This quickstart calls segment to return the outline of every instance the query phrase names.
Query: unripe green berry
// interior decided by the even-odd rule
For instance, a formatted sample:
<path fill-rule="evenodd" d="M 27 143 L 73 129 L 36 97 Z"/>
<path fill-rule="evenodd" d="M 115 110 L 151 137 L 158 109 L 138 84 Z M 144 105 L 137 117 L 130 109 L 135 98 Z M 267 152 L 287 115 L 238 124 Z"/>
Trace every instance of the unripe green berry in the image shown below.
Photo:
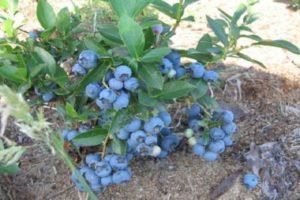
<path fill-rule="evenodd" d="M 193 145 L 197 144 L 197 141 L 195 137 L 192 137 L 188 139 L 188 142 L 190 146 L 195 146 Z"/>
<path fill-rule="evenodd" d="M 173 69 L 171 69 L 168 73 L 168 78 L 172 78 L 176 75 L 176 71 Z"/>
<path fill-rule="evenodd" d="M 194 133 L 192 129 L 186 129 L 185 134 L 185 135 L 187 138 L 191 138 L 192 137 Z"/>

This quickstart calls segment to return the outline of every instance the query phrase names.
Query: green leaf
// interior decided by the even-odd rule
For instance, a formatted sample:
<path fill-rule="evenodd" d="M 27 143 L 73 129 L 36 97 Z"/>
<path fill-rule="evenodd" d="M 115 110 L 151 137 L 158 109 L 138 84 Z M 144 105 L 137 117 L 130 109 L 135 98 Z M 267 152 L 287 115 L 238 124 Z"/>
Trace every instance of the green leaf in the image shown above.
<path fill-rule="evenodd" d="M 0 151 L 3 150 L 4 150 L 4 144 L 2 139 L 0 139 Z"/>
<path fill-rule="evenodd" d="M 225 16 L 227 20 L 231 21 L 232 20 L 232 16 L 231 16 L 226 12 L 223 10 L 219 8 L 218 9 L 224 16 L 224 18 Z"/>
<path fill-rule="evenodd" d="M 183 6 L 186 7 L 190 5 L 199 1 L 201 0 L 185 0 Z"/>
<path fill-rule="evenodd" d="M 170 17 L 176 19 L 176 12 L 174 12 L 173 7 L 171 5 L 164 1 L 160 0 L 153 0 L 152 2 L 152 6 L 161 12 Z"/>
<path fill-rule="evenodd" d="M 124 15 L 127 15 L 131 17 L 135 17 L 140 14 L 145 7 L 152 1 L 150 0 L 128 0 L 124 1 L 116 0 L 109 0 L 110 3 L 115 13 L 120 17 Z"/>
<path fill-rule="evenodd" d="M 8 148 L 1 151 L 0 152 L 0 163 L 4 165 L 11 165 L 17 163 L 20 158 L 24 152 L 25 152 L 26 148 L 21 146 L 15 146 Z"/>
<path fill-rule="evenodd" d="M 119 131 L 122 127 L 124 127 L 129 120 L 129 116 L 127 110 L 119 110 L 115 115 L 111 122 L 109 130 L 109 134 L 113 135 Z"/>
<path fill-rule="evenodd" d="M 100 128 L 97 127 L 89 131 L 82 133 L 75 137 L 72 141 L 81 146 L 93 146 L 100 145 L 106 137 L 108 133 L 107 130 Z"/>
<path fill-rule="evenodd" d="M 140 22 L 140 26 L 144 29 L 150 28 L 155 25 L 160 24 L 162 24 L 161 20 L 160 22 L 156 17 L 143 17 Z"/>
<path fill-rule="evenodd" d="M 258 42 L 263 40 L 260 36 L 256 35 L 240 35 L 241 38 L 247 38 L 255 41 L 259 41 Z"/>
<path fill-rule="evenodd" d="M 27 77 L 27 72 L 26 68 L 19 68 L 15 66 L 11 65 L 7 65 L 7 66 L 0 67 L 0 76 L 7 80 L 9 80 L 16 83 L 22 83 L 26 81 L 27 80 L 26 75 Z"/>
<path fill-rule="evenodd" d="M 120 37 L 118 28 L 114 25 L 110 24 L 104 24 L 100 26 L 99 25 L 98 29 L 101 35 L 106 39 L 112 42 L 119 44 L 123 44 L 121 37 Z"/>
<path fill-rule="evenodd" d="M 69 103 L 67 101 L 66 105 L 66 109 L 65 107 L 67 115 L 72 118 L 77 118 L 78 116 L 78 114 L 74 107 Z"/>
<path fill-rule="evenodd" d="M 126 15 L 123 15 L 120 19 L 118 27 L 119 27 L 119 33 L 125 45 L 132 57 L 139 58 L 141 55 L 143 51 L 145 43 L 144 33 L 143 32 L 142 27 L 137 24 L 133 19 Z"/>
<path fill-rule="evenodd" d="M 153 65 L 145 65 L 138 68 L 138 73 L 141 79 L 146 83 L 147 87 L 153 88 L 161 90 L 163 88 L 163 84 L 164 80 L 156 64 L 151 64 Z"/>
<path fill-rule="evenodd" d="M 206 16 L 208 23 L 209 26 L 213 31 L 219 40 L 226 46 L 228 46 L 229 42 L 228 41 L 228 36 L 225 31 L 224 27 L 217 22 L 208 16 Z"/>
<path fill-rule="evenodd" d="M 79 85 L 75 88 L 74 93 L 76 95 L 82 92 L 89 83 L 94 82 L 98 82 L 102 81 L 103 78 L 107 69 L 108 65 L 107 63 L 103 63 L 102 65 L 95 68 L 88 73 L 82 80 Z"/>
<path fill-rule="evenodd" d="M 232 19 L 231 23 L 236 24 L 242 15 L 246 12 L 247 8 L 247 6 L 245 4 L 241 3 L 238 8 L 235 12 L 232 18 Z"/>
<path fill-rule="evenodd" d="M 0 3 L 0 8 L 3 9 L 7 9 L 8 7 L 8 1 L 10 0 L 1 0 Z"/>
<path fill-rule="evenodd" d="M 62 9 L 61 9 L 57 15 L 57 19 L 56 24 L 57 30 L 61 33 L 65 34 L 69 32 L 71 28 L 71 22 L 70 24 L 71 20 L 70 15 L 68 8 L 64 8 Z"/>
<path fill-rule="evenodd" d="M 198 98 L 198 103 L 203 106 L 207 109 L 214 109 L 218 108 L 218 104 L 216 100 L 215 99 L 215 98 L 205 95 L 203 96 L 199 99 Z"/>
<path fill-rule="evenodd" d="M 18 165 L 19 164 L 14 163 L 16 164 L 13 164 L 5 166 L 0 165 L 0 174 L 6 173 L 9 174 L 13 174 L 19 171 L 20 169 Z"/>
<path fill-rule="evenodd" d="M 212 39 L 209 34 L 206 34 L 202 36 L 197 45 L 196 49 L 201 52 L 207 53 L 207 49 L 211 48 L 213 44 L 212 41 Z"/>
<path fill-rule="evenodd" d="M 202 97 L 207 93 L 208 87 L 206 82 L 202 80 L 193 80 L 191 83 L 196 87 L 191 93 L 192 97 L 196 100 Z"/>
<path fill-rule="evenodd" d="M 42 62 L 46 65 L 48 73 L 53 76 L 55 75 L 57 66 L 56 67 L 56 62 L 52 55 L 42 48 L 40 47 L 35 47 L 34 50 L 37 55 L 38 55 Z"/>
<path fill-rule="evenodd" d="M 142 57 L 142 62 L 146 63 L 157 62 L 161 62 L 161 59 L 165 56 L 171 52 L 171 50 L 167 47 L 162 47 L 158 48 L 152 49 Z"/>
<path fill-rule="evenodd" d="M 192 16 L 189 16 L 181 19 L 184 21 L 195 22 L 195 20 L 194 16 L 190 15 Z"/>
<path fill-rule="evenodd" d="M 51 5 L 45 0 L 40 0 L 38 1 L 37 10 L 37 17 L 42 27 L 46 29 L 50 29 L 54 27 L 56 24 L 56 15 Z"/>
<path fill-rule="evenodd" d="M 270 46 L 282 48 L 287 50 L 295 54 L 300 54 L 300 49 L 296 46 L 290 42 L 285 40 L 265 40 L 258 42 L 251 45 L 259 45 Z"/>
<path fill-rule="evenodd" d="M 56 71 L 53 78 L 54 78 L 54 82 L 58 84 L 59 86 L 63 88 L 67 86 L 66 85 L 69 83 L 69 79 L 67 74 L 64 70 L 63 68 L 59 67 L 57 67 Z"/>
<path fill-rule="evenodd" d="M 4 21 L 3 24 L 3 30 L 8 37 L 13 37 L 15 32 L 15 30 L 13 26 L 14 25 L 14 21 L 10 19 L 8 19 Z"/>
<path fill-rule="evenodd" d="M 124 155 L 126 152 L 126 144 L 122 141 L 115 137 L 114 138 L 112 142 L 112 146 L 113 152 L 117 154 Z"/>
<path fill-rule="evenodd" d="M 151 97 L 147 94 L 141 90 L 138 93 L 138 97 L 139 103 L 145 106 L 154 107 L 157 105 L 158 101 L 155 99 Z"/>
<path fill-rule="evenodd" d="M 265 68 L 267 67 L 261 62 L 254 59 L 253 59 L 247 55 L 240 52 L 238 53 L 237 54 L 238 57 L 248 61 L 259 65 Z"/>
<path fill-rule="evenodd" d="M 177 80 L 175 81 L 168 82 L 164 85 L 163 89 L 157 96 L 162 99 L 172 99 L 181 97 L 186 95 L 190 92 L 195 89 L 195 86 L 185 81 Z"/>

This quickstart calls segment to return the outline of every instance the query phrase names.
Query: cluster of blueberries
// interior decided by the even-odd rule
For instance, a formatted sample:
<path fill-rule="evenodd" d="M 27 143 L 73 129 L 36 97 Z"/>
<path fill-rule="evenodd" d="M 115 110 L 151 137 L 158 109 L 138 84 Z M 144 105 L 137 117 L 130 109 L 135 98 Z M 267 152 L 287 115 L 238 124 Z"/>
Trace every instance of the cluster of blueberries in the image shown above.
<path fill-rule="evenodd" d="M 101 192 L 108 186 L 115 184 L 120 184 L 131 180 L 132 174 L 131 170 L 128 165 L 128 161 L 126 157 L 120 155 L 114 154 L 106 154 L 102 160 L 99 153 L 94 153 L 92 154 L 87 154 L 84 165 L 78 168 L 79 172 L 85 179 L 91 188 L 95 192 Z M 76 173 L 72 173 L 71 179 L 79 190 L 83 191 L 84 189 L 82 185 L 75 174 Z"/>
<path fill-rule="evenodd" d="M 184 76 L 188 73 L 190 73 L 192 78 L 196 79 L 200 79 L 201 78 L 208 82 L 214 82 L 218 80 L 219 76 L 217 72 L 210 70 L 205 70 L 205 66 L 200 63 L 193 63 L 191 64 L 187 67 L 182 66 L 181 63 L 181 58 L 179 53 L 175 51 L 172 51 L 162 59 L 162 64 L 159 68 L 161 73 L 166 75 L 170 78 L 177 77 L 175 78 L 180 78 Z"/>
<path fill-rule="evenodd" d="M 49 102 L 55 97 L 55 93 L 53 91 L 55 88 L 56 90 L 57 86 L 55 83 L 51 83 L 46 86 L 51 90 L 52 90 L 52 91 L 45 92 L 41 92 L 39 88 L 38 87 L 34 87 L 34 91 L 37 96 L 41 97 L 44 102 Z"/>
<path fill-rule="evenodd" d="M 158 115 L 151 118 L 145 122 L 137 118 L 135 118 L 117 133 L 117 137 L 122 140 L 126 141 L 127 145 L 127 156 L 130 160 L 134 156 L 146 156 L 161 157 L 165 157 L 176 148 L 179 144 L 182 138 L 173 133 L 168 127 L 171 123 L 171 118 L 170 114 L 166 111 L 160 111 Z"/>
<path fill-rule="evenodd" d="M 233 122 L 234 116 L 232 112 L 227 110 L 218 110 L 214 112 L 212 118 L 212 122 L 218 122 L 223 125 L 217 127 L 213 127 L 209 129 L 209 137 L 207 138 L 202 135 L 197 138 L 194 135 L 198 134 L 203 131 L 203 127 L 201 125 L 201 119 L 203 119 L 203 110 L 199 104 L 194 104 L 189 108 L 187 110 L 189 125 L 189 129 L 186 130 L 185 134 L 188 139 L 189 137 L 189 143 L 193 148 L 193 152 L 197 155 L 203 157 L 207 161 L 214 161 L 218 158 L 218 154 L 225 152 L 225 148 L 231 146 L 233 143 L 231 136 L 234 132 L 235 133 L 237 128 L 235 123 Z"/>
<path fill-rule="evenodd" d="M 110 70 L 106 75 L 106 81 L 108 86 L 104 87 L 97 83 L 91 83 L 86 86 L 85 93 L 88 97 L 95 100 L 98 107 L 103 110 L 114 108 L 116 110 L 120 110 L 120 109 L 128 107 L 130 99 L 130 92 L 136 91 L 139 86 L 138 78 L 132 77 L 132 71 L 128 66 L 122 65 L 115 69 L 113 73 Z"/>
<path fill-rule="evenodd" d="M 86 75 L 89 70 L 94 68 L 98 65 L 98 61 L 100 58 L 99 54 L 92 50 L 85 50 L 81 52 L 78 59 L 76 63 L 72 68 L 72 73 L 83 76 Z"/>

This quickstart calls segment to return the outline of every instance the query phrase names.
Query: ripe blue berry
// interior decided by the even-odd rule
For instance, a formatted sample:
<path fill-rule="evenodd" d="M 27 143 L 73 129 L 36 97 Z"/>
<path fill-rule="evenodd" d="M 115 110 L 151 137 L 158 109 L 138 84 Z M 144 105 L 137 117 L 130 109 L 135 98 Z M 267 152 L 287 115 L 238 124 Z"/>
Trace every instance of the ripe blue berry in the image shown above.
<path fill-rule="evenodd" d="M 173 135 L 169 135 L 163 138 L 161 142 L 161 146 L 162 150 L 169 152 L 171 152 L 175 150 L 176 148 L 180 143 L 181 139 L 178 135 L 172 134 Z"/>
<path fill-rule="evenodd" d="M 34 31 L 29 31 L 28 34 L 31 39 L 36 40 L 37 40 L 39 36 L 38 35 L 37 31 L 33 30 Z"/>
<path fill-rule="evenodd" d="M 202 109 L 199 104 L 193 104 L 191 107 L 186 110 L 186 112 L 189 118 L 195 118 L 200 115 L 200 114 L 202 111 Z"/>
<path fill-rule="evenodd" d="M 42 93 L 42 98 L 44 102 L 48 102 L 51 101 L 54 97 L 56 95 L 52 92 L 48 92 L 43 94 Z"/>
<path fill-rule="evenodd" d="M 178 78 L 183 77 L 186 73 L 186 69 L 183 67 L 179 67 L 175 69 L 176 71 L 176 77 Z"/>
<path fill-rule="evenodd" d="M 78 75 L 85 76 L 87 73 L 86 69 L 81 66 L 81 65 L 77 63 L 72 67 L 71 72 L 74 73 L 76 75 Z"/>
<path fill-rule="evenodd" d="M 198 132 L 200 128 L 199 121 L 195 119 L 193 119 L 189 121 L 188 123 L 189 129 L 190 127 L 193 131 Z"/>
<path fill-rule="evenodd" d="M 158 117 L 153 117 L 148 120 L 150 121 L 147 121 L 144 125 L 144 130 L 149 133 L 159 133 L 164 126 L 164 122 Z"/>
<path fill-rule="evenodd" d="M 206 151 L 203 155 L 204 160 L 211 162 L 212 162 L 216 160 L 217 160 L 218 156 L 218 154 L 214 152 L 208 151 Z"/>
<path fill-rule="evenodd" d="M 97 162 L 95 165 L 95 172 L 97 176 L 101 177 L 105 177 L 109 175 L 110 175 L 111 171 L 112 173 L 112 169 L 111 167 L 107 161 L 99 161 L 101 162 Z"/>
<path fill-rule="evenodd" d="M 149 136 L 145 139 L 145 143 L 148 145 L 153 145 L 157 144 L 157 140 L 158 142 L 157 136 L 152 135 L 154 136 Z"/>
<path fill-rule="evenodd" d="M 166 136 L 171 134 L 172 133 L 170 128 L 167 128 L 166 127 L 162 128 L 163 129 L 159 132 L 164 136 Z"/>
<path fill-rule="evenodd" d="M 123 127 L 122 130 L 121 128 L 117 134 L 117 137 L 122 140 L 127 140 L 129 136 L 129 134 Z"/>
<path fill-rule="evenodd" d="M 247 188 L 252 189 L 256 188 L 259 182 L 259 177 L 256 175 L 252 173 L 248 173 L 244 176 L 243 181 L 244 185 L 245 184 Z"/>
<path fill-rule="evenodd" d="M 85 160 L 86 164 L 90 167 L 94 167 L 97 162 L 100 162 L 101 158 L 100 160 L 100 155 L 96 153 L 97 154 L 89 154 L 87 155 Z"/>
<path fill-rule="evenodd" d="M 119 170 L 121 171 L 117 171 L 113 174 L 112 178 L 112 182 L 115 184 L 119 184 L 124 182 L 132 180 L 131 179 L 131 173 L 127 170 Z"/>
<path fill-rule="evenodd" d="M 129 90 L 130 91 L 134 91 L 139 87 L 139 83 L 137 79 L 133 77 L 130 78 L 124 82 L 124 85 L 125 89 Z"/>
<path fill-rule="evenodd" d="M 165 58 L 163 58 L 162 61 L 162 67 L 161 65 L 160 70 L 162 74 L 167 74 L 172 68 L 173 70 L 173 65 L 171 61 Z"/>
<path fill-rule="evenodd" d="M 147 137 L 144 131 L 139 130 L 134 132 L 133 132 L 130 137 L 133 146 L 135 146 L 139 143 L 141 143 L 145 142 L 146 137 Z"/>
<path fill-rule="evenodd" d="M 73 130 L 69 132 L 67 136 L 67 140 L 70 141 L 78 135 L 81 134 L 77 131 Z"/>
<path fill-rule="evenodd" d="M 204 66 L 202 64 L 198 63 L 194 63 L 189 66 L 192 72 L 192 77 L 195 78 L 202 78 L 204 74 L 205 70 Z"/>
<path fill-rule="evenodd" d="M 209 145 L 208 147 L 210 151 L 214 152 L 219 154 L 225 151 L 225 144 L 223 140 L 220 140 L 216 141 L 212 141 Z"/>
<path fill-rule="evenodd" d="M 101 91 L 99 97 L 99 99 L 105 103 L 112 103 L 116 100 L 117 96 L 113 90 L 109 89 L 105 89 Z"/>
<path fill-rule="evenodd" d="M 204 137 L 200 137 L 197 139 L 197 143 L 203 145 L 204 146 L 208 145 L 209 141 L 209 139 L 205 139 Z"/>
<path fill-rule="evenodd" d="M 68 133 L 72 130 L 68 129 L 64 129 L 62 132 L 61 136 L 63 140 L 67 140 Z"/>
<path fill-rule="evenodd" d="M 97 53 L 91 50 L 85 50 L 81 52 L 78 59 L 78 64 L 79 64 L 84 68 L 88 70 L 89 69 L 93 68 L 97 66 L 97 63 L 99 56 Z"/>
<path fill-rule="evenodd" d="M 91 189 L 95 192 L 98 193 L 102 192 L 104 189 L 102 185 L 101 184 L 101 180 L 99 179 L 100 180 L 96 183 L 90 184 Z"/>
<path fill-rule="evenodd" d="M 222 113 L 222 114 L 221 118 L 222 116 L 222 121 L 226 123 L 230 123 L 233 122 L 234 118 L 234 114 L 230 111 L 225 111 L 223 112 Z"/>
<path fill-rule="evenodd" d="M 233 145 L 233 141 L 230 136 L 225 136 L 223 139 L 223 140 L 225 144 L 225 146 L 232 146 Z"/>
<path fill-rule="evenodd" d="M 116 100 L 113 104 L 114 109 L 116 110 L 120 110 L 120 109 L 128 107 L 129 103 L 129 98 L 130 98 L 128 94 L 122 91 L 120 95 L 118 96 Z"/>
<path fill-rule="evenodd" d="M 201 144 L 197 144 L 193 146 L 193 151 L 196 155 L 201 156 L 203 156 L 205 152 L 205 150 L 204 146 L 200 145 Z"/>
<path fill-rule="evenodd" d="M 222 128 L 226 134 L 230 135 L 234 133 L 235 133 L 237 128 L 235 123 L 231 122 L 231 123 L 226 124 L 222 126 Z"/>
<path fill-rule="evenodd" d="M 158 113 L 158 117 L 164 122 L 165 126 L 169 126 L 171 124 L 172 118 L 171 120 L 171 115 L 166 111 L 162 111 Z"/>
<path fill-rule="evenodd" d="M 141 156 L 147 156 L 151 154 L 152 150 L 152 148 L 144 143 L 139 144 L 136 148 L 136 152 Z"/>
<path fill-rule="evenodd" d="M 114 75 L 116 79 L 121 81 L 125 81 L 129 79 L 131 77 L 132 73 L 131 69 L 127 66 L 123 65 L 120 66 L 115 69 Z"/>
<path fill-rule="evenodd" d="M 114 90 L 119 90 L 123 88 L 123 82 L 114 78 L 113 78 L 109 80 L 108 83 L 110 88 Z"/>
<path fill-rule="evenodd" d="M 167 157 L 169 153 L 166 151 L 161 151 L 159 155 L 156 157 L 161 158 L 166 158 Z"/>
<path fill-rule="evenodd" d="M 180 54 L 175 51 L 172 51 L 172 52 L 165 56 L 165 58 L 166 58 L 173 64 L 174 68 L 178 68 L 176 67 L 180 66 Z"/>
<path fill-rule="evenodd" d="M 126 158 L 122 156 L 118 155 L 113 155 L 110 160 L 109 162 L 112 168 L 119 170 L 121 170 L 127 168 L 128 164 L 128 162 Z"/>
<path fill-rule="evenodd" d="M 90 171 L 86 171 L 84 175 L 86 179 L 89 183 L 89 184 L 94 185 L 95 185 L 99 184 L 100 180 L 100 179 L 95 173 L 93 170 L 88 170 Z"/>
<path fill-rule="evenodd" d="M 101 90 L 101 86 L 100 88 L 99 84 L 95 83 L 91 83 L 87 85 L 85 89 L 85 92 L 86 96 L 92 99 L 96 99 L 98 97 Z"/>
<path fill-rule="evenodd" d="M 160 35 L 161 34 L 163 30 L 163 26 L 161 24 L 157 24 L 157 25 L 152 26 L 152 30 L 155 35 Z"/>
<path fill-rule="evenodd" d="M 207 81 L 211 81 L 214 82 L 218 80 L 219 76 L 217 72 L 213 71 L 205 71 L 204 76 L 203 74 L 203 79 Z"/>
<path fill-rule="evenodd" d="M 107 186 L 111 185 L 112 183 L 112 176 L 109 176 L 101 178 L 101 184 L 106 187 Z"/>
<path fill-rule="evenodd" d="M 129 132 L 134 132 L 140 129 L 141 125 L 141 123 L 142 123 L 140 119 L 136 118 L 134 118 L 130 123 L 126 125 L 125 130 Z"/>
<path fill-rule="evenodd" d="M 215 140 L 220 140 L 224 138 L 225 137 L 225 133 L 222 129 L 214 127 L 215 128 L 211 128 L 210 130 L 210 134 L 211 138 L 213 138 Z"/>

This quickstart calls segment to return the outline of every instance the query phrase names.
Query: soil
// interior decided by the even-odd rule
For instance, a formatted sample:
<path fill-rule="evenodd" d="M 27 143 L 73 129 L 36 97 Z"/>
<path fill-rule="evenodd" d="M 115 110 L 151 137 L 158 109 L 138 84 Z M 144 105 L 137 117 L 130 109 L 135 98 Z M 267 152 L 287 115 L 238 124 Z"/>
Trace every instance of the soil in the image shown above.
<path fill-rule="evenodd" d="M 132 162 L 133 180 L 128 183 L 110 187 L 104 193 L 100 195 L 100 199 L 167 199 L 189 200 L 204 199 L 268 199 L 263 195 L 261 186 L 254 190 L 247 190 L 241 183 L 241 178 L 243 173 L 250 170 L 245 164 L 244 154 L 248 151 L 250 143 L 262 144 L 275 141 L 284 147 L 285 156 L 292 161 L 300 160 L 299 154 L 300 150 L 299 137 L 296 132 L 300 127 L 300 56 L 291 54 L 283 50 L 266 47 L 252 49 L 246 53 L 262 61 L 268 67 L 265 69 L 244 61 L 229 59 L 223 62 L 218 68 L 222 71 L 221 76 L 226 82 L 226 89 L 218 89 L 214 92 L 222 107 L 231 109 L 237 117 L 238 133 L 234 135 L 235 144 L 224 153 L 217 162 L 208 163 L 193 155 L 186 145 L 166 159 L 137 159 Z M 78 193 L 70 181 L 69 172 L 61 161 L 50 154 L 45 149 L 37 148 L 38 144 L 29 149 L 21 161 L 21 167 L 22 171 L 12 176 L 3 176 L 0 180 L 0 199 L 29 200 L 34 199 L 73 200 L 87 198 L 82 194 Z M 296 12 L 288 8 L 288 1 L 280 1 L 264 0 L 257 5 L 255 10 L 260 13 L 260 20 L 253 24 L 253 30 L 264 38 L 280 39 L 285 38 L 300 47 L 299 29 L 300 25 L 300 11 Z M 196 23 L 182 23 L 177 31 L 177 35 L 173 39 L 173 47 L 188 48 L 195 47 L 199 38 L 205 33 L 211 31 L 206 27 L 205 18 L 206 14 L 213 17 L 217 16 L 217 8 L 232 12 L 237 6 L 237 1 L 202 0 L 189 8 L 188 12 L 195 15 Z M 282 198 L 292 200 L 300 199 L 300 191 L 299 172 L 295 166 L 286 169 L 286 177 L 294 178 L 291 185 Z M 222 191 L 219 197 L 211 197 L 215 189 L 222 181 L 240 169 L 244 170 L 232 182 L 227 191 Z M 26 15 L 34 19 L 32 1 L 26 0 Z M 67 4 L 68 0 L 49 0 L 50 4 L 60 7 Z M 160 16 L 164 20 L 169 21 L 165 16 Z M 52 114 L 51 120 L 56 121 Z M 8 132 L 14 132 L 13 128 Z"/>

